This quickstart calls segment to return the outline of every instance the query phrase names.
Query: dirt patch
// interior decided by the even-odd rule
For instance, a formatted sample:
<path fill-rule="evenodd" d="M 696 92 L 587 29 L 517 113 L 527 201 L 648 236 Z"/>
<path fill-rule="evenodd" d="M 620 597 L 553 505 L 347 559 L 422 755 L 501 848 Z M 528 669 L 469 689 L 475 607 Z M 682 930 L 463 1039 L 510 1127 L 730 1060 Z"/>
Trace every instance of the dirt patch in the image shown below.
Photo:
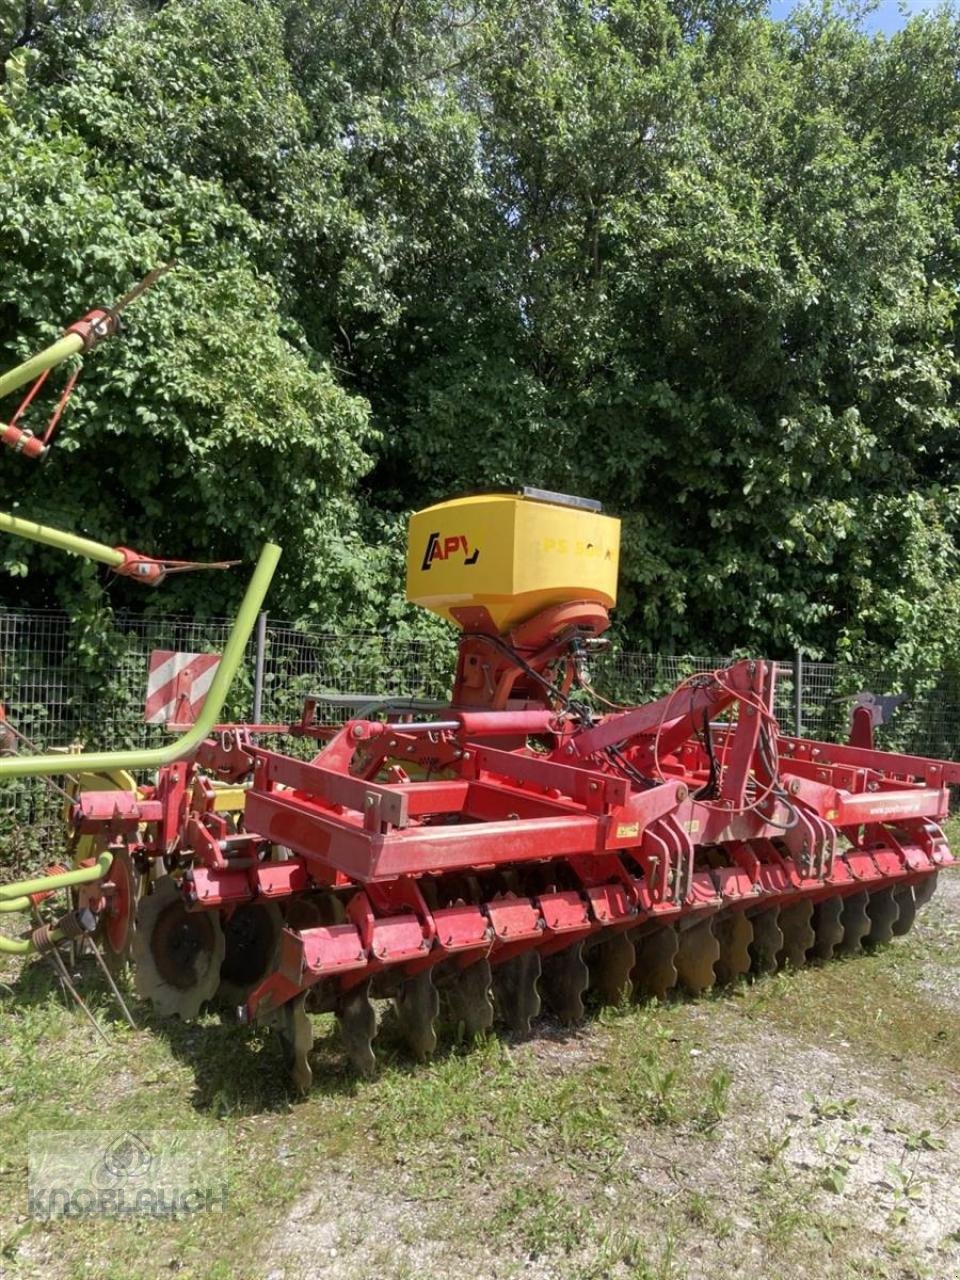
<path fill-rule="evenodd" d="M 296 1204 L 273 1239 L 268 1256 L 275 1263 L 266 1280 L 300 1274 L 323 1276 L 333 1280 L 370 1274 L 396 1275 L 411 1270 L 421 1274 L 435 1267 L 439 1245 L 426 1238 L 423 1209 L 416 1201 L 402 1194 L 402 1175 L 389 1177 L 389 1190 L 376 1179 L 363 1185 L 349 1166 L 338 1164 L 324 1168 L 321 1187 L 314 1188 Z"/>
<path fill-rule="evenodd" d="M 880 1258 L 905 1251 L 932 1264 L 935 1276 L 960 1275 L 960 1206 L 954 1196 L 960 1172 L 960 1126 L 943 1123 L 944 1099 L 921 1094 L 912 1099 L 878 1086 L 866 1063 L 849 1053 L 813 1047 L 784 1034 L 776 1034 L 724 1012 L 704 1031 L 710 1042 L 704 1058 L 732 1072 L 730 1115 L 717 1129 L 717 1140 L 711 1163 L 714 1181 L 721 1176 L 724 1196 L 739 1208 L 739 1218 L 756 1225 L 761 1205 L 750 1190 L 777 1168 L 788 1174 L 799 1202 L 812 1214 L 846 1223 L 858 1235 L 864 1255 Z"/>

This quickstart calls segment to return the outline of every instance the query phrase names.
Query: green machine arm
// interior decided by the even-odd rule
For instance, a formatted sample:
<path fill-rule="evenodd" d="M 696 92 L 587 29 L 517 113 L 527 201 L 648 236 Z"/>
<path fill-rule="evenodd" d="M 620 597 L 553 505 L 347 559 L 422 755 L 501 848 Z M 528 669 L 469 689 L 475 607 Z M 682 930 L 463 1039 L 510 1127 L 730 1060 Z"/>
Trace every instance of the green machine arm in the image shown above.
<path fill-rule="evenodd" d="M 121 567 L 125 558 L 120 550 L 68 532 L 40 524 L 0 511 L 0 531 L 9 534 L 56 548 L 109 566 L 114 569 Z"/>
<path fill-rule="evenodd" d="M 217 722 L 229 689 L 243 660 L 244 652 L 281 554 L 280 547 L 268 542 L 263 548 L 241 604 L 222 657 L 196 722 L 180 737 L 162 747 L 136 750 L 91 752 L 72 755 L 53 754 L 22 757 L 16 756 L 0 759 L 0 784 L 7 778 L 56 775 L 81 771 L 100 772 L 157 768 L 188 756 L 196 749 Z M 83 554 L 89 554 L 79 546 L 63 547 Z M 76 543 L 87 543 L 86 539 L 76 539 Z M 96 549 L 101 544 L 91 543 Z"/>
<path fill-rule="evenodd" d="M 78 535 L 23 519 L 0 511 L 0 531 L 62 550 L 107 565 L 118 575 L 134 579 L 143 585 L 157 586 L 172 574 L 200 570 L 231 568 L 238 561 L 211 562 L 207 563 L 164 559 L 148 556 L 127 547 L 112 547 Z"/>
<path fill-rule="evenodd" d="M 158 768 L 191 755 L 218 721 L 226 696 L 236 675 L 282 551 L 276 544 L 265 543 L 237 614 L 224 652 L 195 724 L 181 736 L 160 748 L 0 758 L 0 783 L 7 778 L 55 775 L 80 771 L 100 772 Z M 112 862 L 112 853 L 104 851 L 93 866 L 0 886 L 0 914 L 29 910 L 31 894 L 95 881 L 106 875 Z M 13 532 L 116 566 L 115 549 L 63 532 L 7 516 L 0 520 L 0 530 Z M 26 955 L 37 949 L 33 939 L 0 937 L 0 954 Z M 58 928 L 49 933 L 49 942 L 58 942 L 64 935 Z M 17 525 L 30 527 L 28 533 Z"/>
<path fill-rule="evenodd" d="M 155 268 L 110 308 L 97 308 L 68 327 L 61 338 L 19 365 L 0 376 L 0 398 L 30 383 L 32 388 L 8 425 L 0 427 L 0 445 L 8 447 L 28 458 L 40 461 L 47 455 L 53 433 L 76 382 L 79 368 L 73 371 L 42 437 L 19 425 L 21 418 L 44 383 L 50 371 L 72 357 L 90 352 L 101 341 L 117 332 L 122 311 L 145 292 L 175 264 L 167 263 Z"/>
<path fill-rule="evenodd" d="M 85 342 L 81 333 L 71 332 L 62 337 L 58 341 L 0 377 L 0 397 L 20 388 L 74 355 L 79 354 L 85 350 Z"/>

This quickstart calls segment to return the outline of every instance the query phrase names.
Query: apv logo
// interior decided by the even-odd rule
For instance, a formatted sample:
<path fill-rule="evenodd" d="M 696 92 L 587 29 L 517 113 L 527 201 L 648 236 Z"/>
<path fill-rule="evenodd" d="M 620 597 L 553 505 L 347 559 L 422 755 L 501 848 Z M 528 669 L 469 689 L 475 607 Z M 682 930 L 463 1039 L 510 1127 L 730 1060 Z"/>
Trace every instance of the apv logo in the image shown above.
<path fill-rule="evenodd" d="M 444 561 L 462 551 L 464 558 L 464 565 L 476 565 L 479 555 L 479 547 L 474 548 L 471 554 L 466 535 L 457 535 L 445 537 L 441 540 L 439 532 L 434 532 L 429 535 L 422 563 L 422 570 L 429 570 L 433 561 L 438 560 Z"/>

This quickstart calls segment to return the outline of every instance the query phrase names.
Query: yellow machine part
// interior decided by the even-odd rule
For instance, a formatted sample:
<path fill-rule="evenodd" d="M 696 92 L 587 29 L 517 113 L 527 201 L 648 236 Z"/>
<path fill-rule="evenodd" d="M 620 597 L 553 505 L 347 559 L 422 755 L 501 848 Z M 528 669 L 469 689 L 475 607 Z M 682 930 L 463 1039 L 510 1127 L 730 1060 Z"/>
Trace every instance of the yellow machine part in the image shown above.
<path fill-rule="evenodd" d="M 212 808 L 214 813 L 231 812 L 243 812 L 245 805 L 246 787 L 214 782 L 214 795 Z"/>
<path fill-rule="evenodd" d="M 407 556 L 407 599 L 457 624 L 450 610 L 462 606 L 485 606 L 502 634 L 548 607 L 586 599 L 610 608 L 615 604 L 619 557 L 620 521 L 596 511 L 522 495 L 501 494 L 468 497 L 437 504 L 414 514 L 409 521 Z"/>

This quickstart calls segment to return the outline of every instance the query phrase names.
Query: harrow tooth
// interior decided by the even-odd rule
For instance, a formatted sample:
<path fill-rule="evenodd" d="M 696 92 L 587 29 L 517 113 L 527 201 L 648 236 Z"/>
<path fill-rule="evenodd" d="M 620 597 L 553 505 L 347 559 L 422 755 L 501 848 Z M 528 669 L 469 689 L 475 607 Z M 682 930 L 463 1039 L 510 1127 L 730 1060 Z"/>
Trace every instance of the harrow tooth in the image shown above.
<path fill-rule="evenodd" d="M 894 926 L 900 912 L 892 886 L 871 892 L 867 909 L 870 922 L 870 930 L 864 941 L 871 946 L 887 944 L 892 940 Z"/>
<path fill-rule="evenodd" d="M 915 904 L 918 909 L 928 903 L 936 891 L 938 880 L 938 872 L 934 872 L 925 876 L 913 886 Z"/>
<path fill-rule="evenodd" d="M 372 1076 L 376 1069 L 376 1060 L 372 1046 L 377 1030 L 377 1016 L 369 995 L 369 981 L 357 985 L 341 995 L 338 1001 L 336 1011 L 343 1044 L 348 1059 L 360 1075 Z"/>
<path fill-rule="evenodd" d="M 676 986 L 678 977 L 675 961 L 679 945 L 679 935 L 673 926 L 663 926 L 651 932 L 634 938 L 637 958 L 633 974 L 634 994 L 664 1000 L 668 992 Z"/>
<path fill-rule="evenodd" d="M 753 936 L 750 947 L 753 972 L 760 974 L 776 972 L 778 962 L 777 958 L 784 945 L 784 937 L 779 925 L 779 908 L 771 908 L 759 912 L 751 917 Z"/>
<path fill-rule="evenodd" d="M 821 901 L 815 905 L 812 918 L 815 940 L 809 951 L 809 958 L 827 962 L 832 958 L 837 947 L 842 943 L 844 935 L 844 926 L 841 919 L 843 907 L 843 901 L 838 895 Z"/>
<path fill-rule="evenodd" d="M 412 1055 L 419 1061 L 424 1061 L 435 1051 L 437 1044 L 435 1025 L 440 1009 L 439 995 L 434 985 L 432 972 L 428 969 L 404 979 L 394 1000 L 400 1033 Z"/>
<path fill-rule="evenodd" d="M 714 925 L 714 931 L 719 947 L 719 955 L 714 968 L 717 983 L 725 985 L 735 982 L 737 978 L 749 972 L 751 967 L 751 957 L 750 948 L 753 937 L 753 927 L 751 921 L 741 910 L 717 918 Z"/>
<path fill-rule="evenodd" d="M 490 1030 L 494 1021 L 494 1006 L 491 994 L 492 974 L 488 959 L 482 959 L 459 971 L 444 991 L 445 1001 L 450 1019 L 458 1026 L 463 1026 L 463 1033 L 467 1040 Z"/>
<path fill-rule="evenodd" d="M 711 916 L 680 930 L 675 963 L 679 984 L 688 994 L 697 995 L 713 986 L 716 980 L 715 966 L 720 956 L 721 948 L 714 930 L 714 921 Z"/>
<path fill-rule="evenodd" d="M 220 973 L 220 984 L 216 994 L 218 1002 L 234 1009 L 245 1001 L 249 993 L 275 965 L 284 921 L 278 905 L 268 902 L 242 903 L 224 924 L 225 954 Z"/>
<path fill-rule="evenodd" d="M 908 885 L 900 887 L 894 891 L 895 900 L 898 907 L 898 915 L 892 927 L 893 936 L 905 936 L 912 927 L 916 916 L 917 907 L 913 887 Z"/>
<path fill-rule="evenodd" d="M 633 989 L 631 975 L 636 963 L 636 947 L 626 932 L 622 930 L 603 938 L 587 952 L 587 962 L 589 970 L 589 989 L 603 1006 L 612 1006 L 630 998 Z"/>
<path fill-rule="evenodd" d="M 277 1018 L 285 1062 L 293 1085 L 301 1095 L 307 1094 L 312 1086 L 313 1074 L 309 1059 L 314 1039 L 313 1026 L 305 1007 L 307 993 L 301 993 L 278 1010 Z"/>
<path fill-rule="evenodd" d="M 811 924 L 813 905 L 810 901 L 805 900 L 780 908 L 779 923 L 783 936 L 783 945 L 778 955 L 778 962 L 781 967 L 801 968 L 805 965 L 808 951 L 815 945 L 816 936 Z"/>
<path fill-rule="evenodd" d="M 494 967 L 492 984 L 496 1011 L 499 1018 L 511 1030 L 520 1035 L 529 1034 L 532 1021 L 539 1015 L 541 1007 L 538 983 L 541 973 L 541 957 L 538 951 L 530 950 Z"/>
<path fill-rule="evenodd" d="M 163 1016 L 178 1016 L 185 1020 L 195 1017 L 203 1004 L 213 998 L 219 984 L 221 967 L 225 952 L 225 941 L 218 914 L 212 911 L 188 912 L 175 879 L 169 875 L 157 879 L 152 893 L 141 900 L 133 940 L 136 990 L 141 997 L 150 1000 L 156 1012 Z"/>
<path fill-rule="evenodd" d="M 843 905 L 841 920 L 844 929 L 843 938 L 838 948 L 840 954 L 852 955 L 860 952 L 863 940 L 870 931 L 870 919 L 867 912 L 869 894 L 864 890 L 847 896 L 842 901 Z"/>
<path fill-rule="evenodd" d="M 583 995 L 589 983 L 589 969 L 583 957 L 583 942 L 581 941 L 542 959 L 541 990 L 548 1006 L 562 1024 L 571 1025 L 583 1020 L 585 1013 Z"/>

